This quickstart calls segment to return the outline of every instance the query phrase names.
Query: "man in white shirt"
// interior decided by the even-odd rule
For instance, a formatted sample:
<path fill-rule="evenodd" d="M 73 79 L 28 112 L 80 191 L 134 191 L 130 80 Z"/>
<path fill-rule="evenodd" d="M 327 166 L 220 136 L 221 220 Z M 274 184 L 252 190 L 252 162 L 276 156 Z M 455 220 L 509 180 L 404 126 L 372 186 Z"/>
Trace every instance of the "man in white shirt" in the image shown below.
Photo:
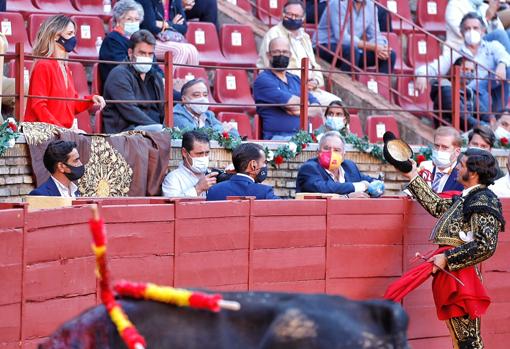
<path fill-rule="evenodd" d="M 451 191 L 455 192 L 459 192 L 463 190 L 463 186 L 457 180 L 457 171 L 456 169 L 457 159 L 461 151 L 462 139 L 459 132 L 452 127 L 443 126 L 438 128 L 434 134 L 434 141 L 431 161 L 423 161 L 420 165 L 418 170 L 421 176 L 432 189 L 436 193 L 442 193 Z"/>
<path fill-rule="evenodd" d="M 489 189 L 493 191 L 499 198 L 506 197 L 510 197 L 510 153 L 507 159 L 507 174 L 500 178 L 495 181 L 494 184 L 489 186 Z"/>
<path fill-rule="evenodd" d="M 163 195 L 167 197 L 206 197 L 206 193 L 209 188 L 216 183 L 217 172 L 206 174 L 208 169 L 210 148 L 209 143 L 209 138 L 204 133 L 197 131 L 190 131 L 183 134 L 181 152 L 183 161 L 179 165 L 177 169 L 169 173 L 165 178 L 162 185 Z"/>
<path fill-rule="evenodd" d="M 84 165 L 81 162 L 76 142 L 59 140 L 50 142 L 43 156 L 43 162 L 45 167 L 51 175 L 49 179 L 37 188 L 31 191 L 28 195 L 41 196 L 50 196 L 75 197 L 79 195 L 77 184 L 72 183 L 82 177 L 85 171 Z"/>

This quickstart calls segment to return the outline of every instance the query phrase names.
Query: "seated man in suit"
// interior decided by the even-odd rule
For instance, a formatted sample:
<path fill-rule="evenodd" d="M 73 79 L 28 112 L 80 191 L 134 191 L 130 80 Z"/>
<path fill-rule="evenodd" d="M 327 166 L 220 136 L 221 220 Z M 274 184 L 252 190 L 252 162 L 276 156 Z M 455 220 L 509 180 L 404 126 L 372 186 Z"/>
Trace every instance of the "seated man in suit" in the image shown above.
<path fill-rule="evenodd" d="M 462 139 L 459 132 L 452 127 L 446 126 L 437 128 L 434 134 L 434 141 L 431 161 L 424 161 L 420 163 L 419 170 L 420 175 L 429 185 L 435 193 L 440 194 L 448 192 L 442 196 L 450 196 L 462 192 L 464 186 L 457 181 L 457 168 L 456 170 L 457 159 L 461 151 Z"/>
<path fill-rule="evenodd" d="M 369 183 L 376 179 L 361 173 L 354 162 L 344 159 L 345 151 L 344 143 L 340 135 L 337 131 L 329 131 L 324 133 L 319 143 L 319 147 L 318 156 L 307 161 L 300 167 L 297 178 L 296 187 L 296 192 L 329 193 L 334 193 L 348 196 L 349 197 L 368 197 L 367 191 L 369 188 Z"/>
<path fill-rule="evenodd" d="M 208 190 L 207 195 L 207 201 L 225 200 L 227 196 L 254 196 L 258 199 L 279 199 L 274 193 L 272 187 L 260 183 L 264 181 L 267 176 L 267 169 L 265 153 L 263 149 L 260 145 L 252 143 L 245 143 L 238 146 L 232 153 L 232 159 L 236 174 L 228 180 L 215 185 Z"/>
<path fill-rule="evenodd" d="M 72 183 L 82 177 L 85 171 L 84 165 L 81 163 L 76 143 L 71 141 L 58 140 L 50 142 L 43 156 L 43 163 L 46 168 L 51 174 L 50 178 L 40 186 L 29 193 L 29 195 L 40 196 L 50 196 L 75 197 L 79 195 L 77 184 Z"/>

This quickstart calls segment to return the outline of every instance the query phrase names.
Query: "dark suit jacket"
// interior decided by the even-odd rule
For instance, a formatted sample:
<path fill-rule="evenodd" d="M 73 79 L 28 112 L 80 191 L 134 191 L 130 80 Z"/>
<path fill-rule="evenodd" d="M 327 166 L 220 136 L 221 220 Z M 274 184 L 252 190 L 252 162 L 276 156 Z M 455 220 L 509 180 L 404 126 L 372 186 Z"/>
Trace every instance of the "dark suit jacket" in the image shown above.
<path fill-rule="evenodd" d="M 345 183 L 339 183 L 333 180 L 333 179 L 319 163 L 317 158 L 314 158 L 307 161 L 300 167 L 297 178 L 296 187 L 296 192 L 329 193 L 335 193 L 345 195 L 354 192 L 354 187 L 353 182 L 367 181 L 371 182 L 376 179 L 361 173 L 360 172 L 355 163 L 349 160 L 344 160 L 341 166 L 344 172 L 345 179 Z"/>
<path fill-rule="evenodd" d="M 464 190 L 464 186 L 457 181 L 457 176 L 458 172 L 456 168 L 454 168 L 450 174 L 444 187 L 442 191 L 443 192 L 454 191 L 458 191 L 462 192 Z M 433 177 L 432 178 L 436 177 L 435 176 L 436 169 L 437 169 L 435 165 L 432 172 Z"/>
<path fill-rule="evenodd" d="M 50 177 L 47 181 L 37 188 L 31 191 L 28 195 L 39 196 L 61 196 L 61 195 L 52 177 Z M 79 193 L 77 190 L 75 194 L 75 195 L 79 197 Z"/>
<path fill-rule="evenodd" d="M 207 200 L 210 201 L 225 200 L 227 196 L 254 196 L 258 199 L 279 199 L 279 197 L 274 195 L 273 188 L 269 186 L 257 183 L 244 176 L 234 175 L 229 180 L 216 184 L 209 189 L 207 193 Z"/>

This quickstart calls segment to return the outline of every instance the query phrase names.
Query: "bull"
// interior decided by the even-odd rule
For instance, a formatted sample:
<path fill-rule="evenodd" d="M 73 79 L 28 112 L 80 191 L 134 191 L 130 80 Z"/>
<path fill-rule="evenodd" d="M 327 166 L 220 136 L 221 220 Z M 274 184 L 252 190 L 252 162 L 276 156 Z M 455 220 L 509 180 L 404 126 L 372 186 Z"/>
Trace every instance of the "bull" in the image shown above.
<path fill-rule="evenodd" d="M 181 348 L 189 349 L 198 348 L 283 348 L 287 349 L 300 348 L 314 348 L 341 349 L 354 348 L 395 349 L 408 349 L 407 334 L 408 317 L 399 304 L 382 300 L 353 301 L 342 297 L 319 294 L 311 295 L 287 293 L 257 292 L 223 292 L 223 298 L 241 303 L 240 311 L 223 311 L 216 313 L 144 300 L 137 300 L 124 298 L 119 301 L 129 318 L 146 340 L 148 349 Z M 39 345 L 39 349 L 122 349 L 126 347 L 109 317 L 104 306 L 100 305 L 86 311 L 61 326 L 43 343 Z"/>

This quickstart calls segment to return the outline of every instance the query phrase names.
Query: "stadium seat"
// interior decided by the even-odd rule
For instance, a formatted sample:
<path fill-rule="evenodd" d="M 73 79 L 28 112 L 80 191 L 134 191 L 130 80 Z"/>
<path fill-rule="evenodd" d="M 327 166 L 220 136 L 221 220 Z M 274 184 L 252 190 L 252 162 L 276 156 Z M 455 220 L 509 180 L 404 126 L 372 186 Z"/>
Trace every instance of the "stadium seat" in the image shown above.
<path fill-rule="evenodd" d="M 220 37 L 222 52 L 228 63 L 235 66 L 250 67 L 255 67 L 258 57 L 257 46 L 256 46 L 254 33 L 249 25 L 225 24 L 221 28 L 220 33 Z"/>
<path fill-rule="evenodd" d="M 28 33 L 29 39 L 32 45 L 32 47 L 35 43 L 38 31 L 43 22 L 48 18 L 54 16 L 51 14 L 31 14 L 28 18 L 27 22 L 28 24 Z"/>
<path fill-rule="evenodd" d="M 359 82 L 362 83 L 370 90 L 374 93 L 380 95 L 392 103 L 391 86 L 391 75 L 379 75 L 359 74 Z"/>
<path fill-rule="evenodd" d="M 16 61 L 17 60 L 13 59 L 9 61 L 8 66 L 8 73 L 5 75 L 10 78 L 15 78 L 16 73 L 15 68 L 16 70 Z M 33 62 L 29 60 L 25 60 L 24 63 L 24 71 L 25 77 L 30 77 L 30 72 Z"/>
<path fill-rule="evenodd" d="M 387 38 L 389 46 L 392 48 L 396 55 L 396 61 L 394 69 L 397 73 L 401 73 L 408 74 L 413 72 L 412 68 L 408 66 L 403 58 L 403 47 L 401 38 L 395 33 L 392 32 L 388 33 L 383 33 Z"/>
<path fill-rule="evenodd" d="M 254 101 L 251 92 L 248 76 L 245 70 L 217 69 L 214 85 L 214 98 L 220 103 L 229 103 L 244 104 L 247 106 L 224 106 L 220 105 L 222 111 L 235 111 L 246 112 L 253 115 L 255 112 Z"/>
<path fill-rule="evenodd" d="M 413 22 L 411 15 L 409 0 L 380 0 L 379 3 L 384 6 L 388 8 L 389 11 L 402 17 L 406 19 L 407 21 L 402 20 L 402 22 L 399 17 L 391 14 L 391 23 L 393 32 L 400 33 L 405 32 L 405 33 L 413 31 L 413 25 L 407 22 Z"/>
<path fill-rule="evenodd" d="M 33 4 L 43 12 L 47 13 L 60 14 L 75 15 L 80 13 L 72 4 L 71 0 L 32 0 Z"/>
<path fill-rule="evenodd" d="M 323 118 L 320 116 L 309 116 L 308 120 L 311 125 L 312 129 L 312 131 L 319 129 L 324 123 Z"/>
<path fill-rule="evenodd" d="M 105 36 L 104 25 L 101 19 L 96 17 L 82 16 L 73 16 L 72 18 L 75 22 L 77 27 L 76 32 L 77 44 L 75 50 L 69 55 L 74 58 L 78 57 L 86 59 L 98 59 L 99 52 L 96 47 L 96 41 L 99 36 L 103 40 Z"/>
<path fill-rule="evenodd" d="M 86 72 L 84 67 L 82 63 L 78 62 L 68 62 L 69 67 L 72 75 L 75 88 L 79 96 L 82 97 L 90 95 L 90 93 L 88 85 Z"/>
<path fill-rule="evenodd" d="M 94 132 L 97 133 L 103 133 L 103 124 L 102 115 L 102 111 L 98 110 L 95 114 L 94 125 Z"/>
<path fill-rule="evenodd" d="M 113 4 L 107 5 L 103 5 L 103 0 L 72 0 L 74 7 L 79 10 L 80 14 L 85 15 L 98 16 L 102 18 L 105 22 L 109 21 L 112 16 L 112 10 Z"/>
<path fill-rule="evenodd" d="M 26 19 L 30 14 L 41 12 L 41 10 L 34 6 L 34 5 L 31 0 L 9 0 L 7 1 L 6 2 L 6 10 L 9 12 L 17 12 L 21 13 Z"/>
<path fill-rule="evenodd" d="M 350 114 L 350 118 L 349 127 L 350 132 L 358 136 L 359 137 L 363 137 L 364 135 L 359 116 L 356 114 Z"/>
<path fill-rule="evenodd" d="M 258 114 L 255 114 L 254 117 L 253 122 L 253 126 L 255 137 L 254 139 L 258 140 L 261 139 L 262 134 L 261 133 L 261 125 L 260 118 Z"/>
<path fill-rule="evenodd" d="M 398 139 L 400 136 L 397 122 L 394 116 L 390 115 L 372 115 L 368 116 L 366 121 L 367 135 L 370 143 L 383 142 L 383 136 L 386 131 L 392 131 Z"/>
<path fill-rule="evenodd" d="M 208 88 L 209 95 L 208 96 L 210 103 L 217 103 L 213 96 L 211 92 L 211 84 L 208 77 L 207 73 L 205 69 L 200 67 L 188 67 L 180 66 L 175 68 L 173 76 L 174 79 L 178 78 L 179 79 L 183 79 L 187 82 L 188 81 L 196 78 L 200 78 L 204 80 Z M 220 110 L 215 106 L 212 105 L 208 108 L 216 114 Z"/>
<path fill-rule="evenodd" d="M 254 135 L 249 116 L 243 113 L 224 112 L 220 112 L 217 116 L 218 120 L 222 122 L 235 122 L 240 136 L 243 137 L 247 137 L 247 139 L 254 139 Z"/>
<path fill-rule="evenodd" d="M 99 63 L 94 63 L 93 67 L 92 68 L 92 94 L 95 94 L 102 95 L 102 88 L 101 81 L 99 73 L 99 69 L 98 67 Z"/>
<path fill-rule="evenodd" d="M 267 25 L 273 26 L 274 25 L 281 21 L 283 9 L 283 6 L 286 2 L 286 0 L 257 0 L 256 2 L 257 16 L 261 21 Z"/>
<path fill-rule="evenodd" d="M 227 2 L 232 4 L 242 9 L 251 14 L 252 12 L 252 6 L 249 0 L 227 0 Z"/>
<path fill-rule="evenodd" d="M 413 33 L 408 35 L 407 48 L 407 55 L 409 62 L 408 62 L 410 66 L 415 68 L 432 61 L 437 58 L 440 54 L 440 45 L 438 41 L 431 37 L 424 34 L 418 33 Z"/>
<path fill-rule="evenodd" d="M 433 106 L 432 102 L 430 98 L 430 86 L 428 86 L 422 94 L 414 88 L 414 77 L 409 76 L 405 77 L 403 76 L 398 79 L 397 84 L 397 88 L 398 92 L 395 96 L 396 103 L 405 110 L 408 110 L 412 113 L 418 115 L 427 115 L 427 110 L 433 110 Z"/>
<path fill-rule="evenodd" d="M 1 26 L 0 28 L 2 33 L 6 36 L 8 43 L 8 47 L 6 53 L 10 55 L 14 54 L 16 49 L 16 43 L 20 42 L 24 43 L 24 52 L 27 54 L 31 54 L 32 50 L 32 46 L 30 44 L 25 26 L 24 20 L 22 15 L 18 13 L 2 12 L 0 15 Z"/>
<path fill-rule="evenodd" d="M 217 66 L 226 64 L 226 60 L 221 51 L 218 36 L 215 25 L 213 23 L 199 22 L 188 22 L 188 30 L 186 34 L 186 39 L 197 48 L 199 55 L 199 60 L 200 64 Z"/>
<path fill-rule="evenodd" d="M 75 116 L 77 120 L 78 124 L 78 128 L 86 132 L 87 133 L 92 133 L 93 131 L 92 122 L 90 112 L 86 110 L 80 113 Z"/>
<path fill-rule="evenodd" d="M 441 0 L 418 0 L 417 4 L 416 17 L 417 24 L 421 26 L 425 30 L 434 34 L 441 35 L 445 35 L 446 31 L 446 23 L 445 16 L 447 1 Z"/>

